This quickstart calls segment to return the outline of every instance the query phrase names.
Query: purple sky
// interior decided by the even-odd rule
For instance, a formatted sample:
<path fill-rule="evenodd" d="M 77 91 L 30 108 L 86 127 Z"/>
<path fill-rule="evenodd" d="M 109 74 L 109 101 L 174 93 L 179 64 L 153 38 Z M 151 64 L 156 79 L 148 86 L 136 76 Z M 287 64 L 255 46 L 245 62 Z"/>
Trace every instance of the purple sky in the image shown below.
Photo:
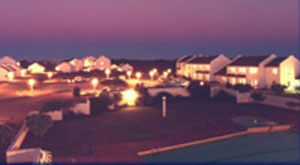
<path fill-rule="evenodd" d="M 145 59 L 164 58 L 174 59 L 185 54 L 212 54 L 223 53 L 229 56 L 240 54 L 251 55 L 259 55 L 273 53 L 280 55 L 299 54 L 299 4 L 299 0 L 41 0 L 0 0 L 0 56 L 7 54 L 17 58 L 42 59 L 49 58 L 64 59 L 72 57 L 81 57 L 92 54 L 97 55 L 104 54 L 112 58 L 141 58 Z"/>

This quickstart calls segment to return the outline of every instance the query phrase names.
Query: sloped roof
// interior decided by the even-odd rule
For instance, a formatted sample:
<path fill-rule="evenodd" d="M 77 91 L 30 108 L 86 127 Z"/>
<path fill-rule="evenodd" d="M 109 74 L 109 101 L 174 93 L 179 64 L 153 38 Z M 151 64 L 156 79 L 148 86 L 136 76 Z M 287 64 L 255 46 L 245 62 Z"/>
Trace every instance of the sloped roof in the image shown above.
<path fill-rule="evenodd" d="M 193 57 L 195 56 L 187 55 L 183 57 L 178 59 L 177 62 L 186 62 L 192 58 Z"/>
<path fill-rule="evenodd" d="M 192 59 L 193 60 L 188 61 L 188 63 L 195 64 L 208 64 L 217 57 L 219 56 L 198 56 Z"/>
<path fill-rule="evenodd" d="M 222 68 L 222 69 L 215 73 L 215 75 L 224 75 L 225 77 L 226 73 L 226 66 Z"/>
<path fill-rule="evenodd" d="M 287 57 L 278 57 L 276 58 L 266 65 L 268 67 L 269 66 L 270 67 L 279 66 L 281 62 L 285 60 Z"/>
<path fill-rule="evenodd" d="M 234 61 L 230 64 L 228 65 L 231 66 L 257 66 L 262 62 L 270 56 L 243 56 L 239 58 Z"/>

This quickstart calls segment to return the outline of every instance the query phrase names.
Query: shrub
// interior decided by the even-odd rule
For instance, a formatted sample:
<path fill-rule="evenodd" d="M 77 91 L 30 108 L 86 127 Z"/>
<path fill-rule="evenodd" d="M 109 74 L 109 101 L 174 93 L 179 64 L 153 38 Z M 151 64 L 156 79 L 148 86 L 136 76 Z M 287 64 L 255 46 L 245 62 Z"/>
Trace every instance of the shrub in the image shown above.
<path fill-rule="evenodd" d="M 37 74 L 39 75 L 36 75 L 36 80 L 41 83 L 44 81 L 48 79 L 46 75 L 41 74 Z"/>
<path fill-rule="evenodd" d="M 237 84 L 233 86 L 233 89 L 239 91 L 237 92 L 244 93 L 250 91 L 252 88 L 253 87 L 248 84 L 243 85 L 245 84 Z"/>
<path fill-rule="evenodd" d="M 294 88 L 296 89 L 294 90 L 298 90 L 296 91 L 300 92 L 300 86 L 298 86 Z"/>
<path fill-rule="evenodd" d="M 281 92 L 285 92 L 283 91 L 288 87 L 283 85 L 282 85 L 274 83 L 273 83 L 271 87 L 271 90 L 276 94 L 278 94 L 276 95 L 283 93 Z"/>
<path fill-rule="evenodd" d="M 232 86 L 228 81 L 226 84 L 226 88 L 229 89 L 233 88 L 232 87 Z"/>
<path fill-rule="evenodd" d="M 36 115 L 31 115 L 27 117 L 25 121 L 26 125 L 29 129 L 29 131 L 33 133 L 34 135 L 38 136 L 43 137 L 44 135 L 48 130 L 48 129 L 52 127 L 53 123 L 53 122 L 50 116 L 42 114 L 34 114 Z"/>
<path fill-rule="evenodd" d="M 16 128 L 9 124 L 4 125 L 0 126 L 0 153 L 5 151 L 12 141 L 16 133 Z"/>
<path fill-rule="evenodd" d="M 116 86 L 127 87 L 128 85 L 125 81 L 118 79 L 108 79 L 110 80 L 105 80 L 101 81 L 101 85 L 110 86 Z"/>
<path fill-rule="evenodd" d="M 265 96 L 263 95 L 259 92 L 255 92 L 251 94 L 250 97 L 255 101 L 264 101 L 265 100 Z"/>
<path fill-rule="evenodd" d="M 230 95 L 227 93 L 223 91 L 221 91 L 213 98 L 216 100 L 226 102 L 231 102 L 235 103 L 236 102 L 236 98 L 235 97 Z"/>
<path fill-rule="evenodd" d="M 78 87 L 74 87 L 73 92 L 73 96 L 76 97 L 80 97 L 80 88 Z"/>
<path fill-rule="evenodd" d="M 138 91 L 139 95 L 138 102 L 137 100 L 138 104 L 143 105 L 144 105 L 148 106 L 152 104 L 152 100 L 151 97 L 148 92 L 146 88 L 142 87 L 139 87 L 135 89 Z"/>

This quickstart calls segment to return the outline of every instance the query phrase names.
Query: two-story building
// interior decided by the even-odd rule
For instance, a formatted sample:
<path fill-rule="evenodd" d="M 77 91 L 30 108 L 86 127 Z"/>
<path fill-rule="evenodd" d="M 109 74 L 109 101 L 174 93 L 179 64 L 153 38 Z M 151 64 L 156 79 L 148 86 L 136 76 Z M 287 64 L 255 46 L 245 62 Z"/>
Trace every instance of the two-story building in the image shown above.
<path fill-rule="evenodd" d="M 295 56 L 291 55 L 287 57 L 278 57 L 274 59 L 269 63 L 266 65 L 265 72 L 265 79 L 266 85 L 268 88 L 272 86 L 273 83 L 284 85 L 286 85 L 289 89 L 293 89 L 297 86 L 299 85 L 296 78 L 299 74 L 300 73 L 299 69 L 300 63 L 298 59 Z"/>
<path fill-rule="evenodd" d="M 196 57 L 198 55 L 184 55 L 184 56 L 176 60 L 176 74 L 177 76 L 188 77 L 189 74 L 188 74 L 186 66 L 186 63 L 190 60 Z"/>
<path fill-rule="evenodd" d="M 254 87 L 258 88 L 262 88 L 266 87 L 265 76 L 265 66 L 277 57 L 276 55 L 272 54 L 268 56 L 241 56 L 232 62 L 215 74 L 216 78 L 217 81 L 223 84 L 229 83 L 233 85 L 236 84 L 249 84 Z"/>
<path fill-rule="evenodd" d="M 198 80 L 207 82 L 215 80 L 214 75 L 218 71 L 229 63 L 230 63 L 230 59 L 221 54 L 220 55 L 212 56 L 196 55 L 192 56 L 189 58 L 183 58 L 183 60 L 186 60 L 183 64 L 181 60 L 180 62 L 177 66 L 181 65 L 182 66 L 180 71 L 182 72 L 185 77 L 188 77 L 194 80 Z"/>

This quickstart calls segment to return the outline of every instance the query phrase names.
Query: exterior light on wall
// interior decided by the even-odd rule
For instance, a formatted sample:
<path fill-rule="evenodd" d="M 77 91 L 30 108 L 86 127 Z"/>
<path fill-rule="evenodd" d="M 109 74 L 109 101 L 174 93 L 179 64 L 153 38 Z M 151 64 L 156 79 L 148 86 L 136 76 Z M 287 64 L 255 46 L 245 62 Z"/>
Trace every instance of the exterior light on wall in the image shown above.
<path fill-rule="evenodd" d="M 132 71 L 128 71 L 126 72 L 128 79 L 131 79 L 132 73 Z"/>
<path fill-rule="evenodd" d="M 141 72 L 137 72 L 136 75 L 136 77 L 139 81 L 141 79 L 142 75 L 142 73 Z"/>
<path fill-rule="evenodd" d="M 111 70 L 109 69 L 107 69 L 105 70 L 106 78 L 109 79 L 111 72 Z"/>
<path fill-rule="evenodd" d="M 7 77 L 9 81 L 13 81 L 15 76 L 14 77 L 14 72 L 8 72 L 7 75 Z"/>
<path fill-rule="evenodd" d="M 48 79 L 51 79 L 53 76 L 53 72 L 48 72 L 47 75 Z"/>

